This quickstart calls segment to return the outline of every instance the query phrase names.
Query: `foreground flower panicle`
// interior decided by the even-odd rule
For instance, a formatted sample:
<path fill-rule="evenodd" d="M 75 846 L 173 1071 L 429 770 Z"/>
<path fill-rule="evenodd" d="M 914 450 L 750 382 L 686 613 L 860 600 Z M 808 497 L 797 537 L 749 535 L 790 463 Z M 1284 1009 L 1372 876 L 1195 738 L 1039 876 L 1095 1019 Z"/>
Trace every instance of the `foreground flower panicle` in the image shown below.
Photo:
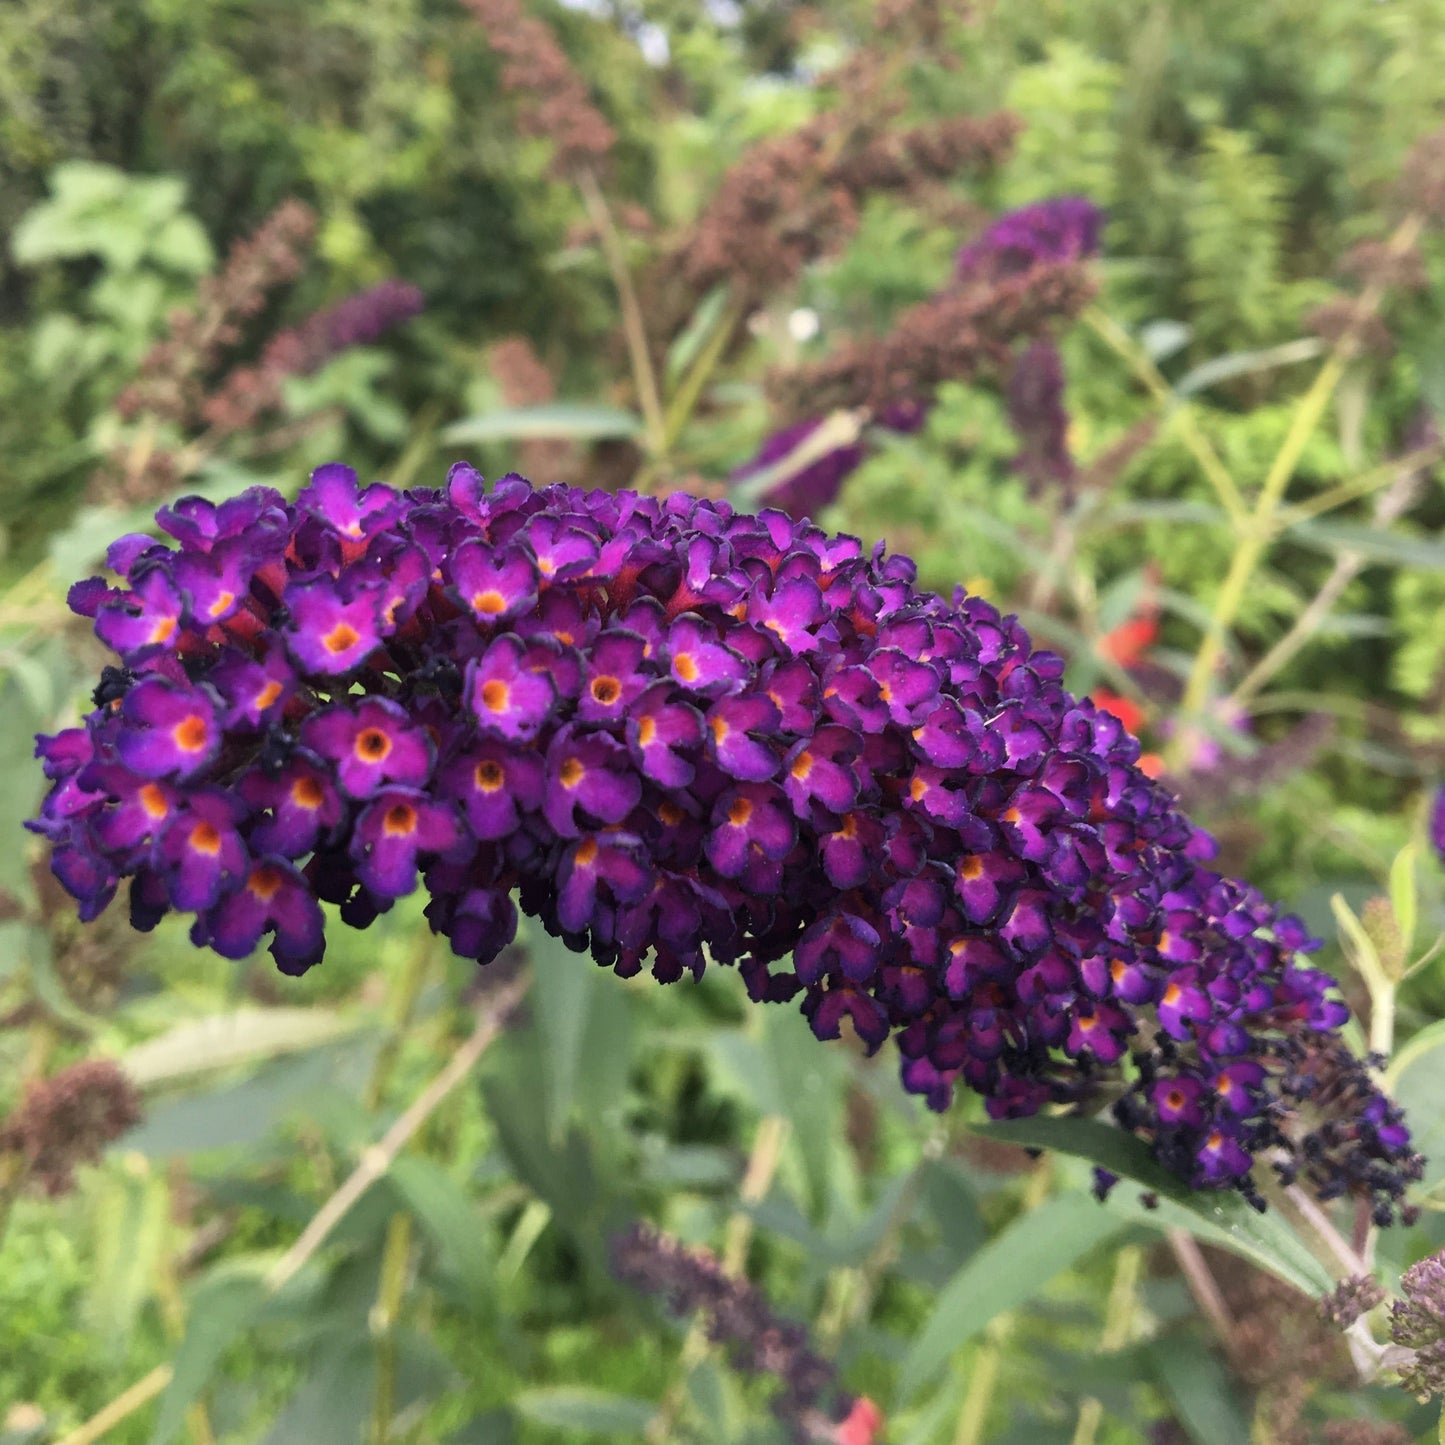
<path fill-rule="evenodd" d="M 1116 1115 L 1191 1185 L 1256 1189 L 1250 1169 L 1259 1155 L 1327 1197 L 1355 1192 L 1388 1220 L 1420 1167 L 1399 1114 L 1339 1040 L 1346 1013 L 1325 976 L 1295 961 L 1312 940 L 1250 888 L 1208 868 L 1214 845 L 1136 765 L 1140 748 L 1113 717 L 1063 690 L 1062 663 L 981 598 L 917 591 L 911 562 L 774 512 L 742 516 L 723 503 L 533 486 L 512 475 L 487 492 L 477 471 L 458 463 L 442 490 L 365 487 L 341 465 L 320 468 L 294 505 L 261 488 L 218 506 L 187 498 L 157 517 L 178 548 L 128 535 L 107 556 L 124 583 L 81 582 L 70 599 L 123 662 L 106 672 L 84 725 L 38 741 L 52 788 L 34 828 L 53 841 L 53 869 L 92 919 L 129 877 L 132 922 L 147 930 L 171 909 L 195 914 L 193 942 L 240 959 L 269 934 L 279 967 L 298 974 L 323 956 L 323 900 L 362 927 L 424 881 L 429 922 L 461 956 L 488 962 L 514 937 L 517 906 L 625 977 L 648 965 L 663 982 L 702 972 L 705 956 L 738 966 L 753 1000 L 800 999 L 815 1034 L 836 1039 L 845 1018 L 873 1051 L 895 1036 L 906 1087 L 944 1109 L 958 1080 L 984 1095 L 995 1118 L 1114 1098 Z"/>

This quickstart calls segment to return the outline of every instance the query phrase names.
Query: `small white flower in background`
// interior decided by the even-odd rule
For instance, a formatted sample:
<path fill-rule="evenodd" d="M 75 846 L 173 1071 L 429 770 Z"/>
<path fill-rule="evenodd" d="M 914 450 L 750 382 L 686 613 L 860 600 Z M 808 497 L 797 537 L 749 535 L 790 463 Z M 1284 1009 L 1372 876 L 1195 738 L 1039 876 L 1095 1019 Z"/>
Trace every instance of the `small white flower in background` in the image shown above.
<path fill-rule="evenodd" d="M 793 310 L 788 316 L 787 323 L 789 333 L 796 342 L 805 343 L 815 337 L 820 332 L 820 320 L 816 311 L 807 307 L 801 307 Z"/>

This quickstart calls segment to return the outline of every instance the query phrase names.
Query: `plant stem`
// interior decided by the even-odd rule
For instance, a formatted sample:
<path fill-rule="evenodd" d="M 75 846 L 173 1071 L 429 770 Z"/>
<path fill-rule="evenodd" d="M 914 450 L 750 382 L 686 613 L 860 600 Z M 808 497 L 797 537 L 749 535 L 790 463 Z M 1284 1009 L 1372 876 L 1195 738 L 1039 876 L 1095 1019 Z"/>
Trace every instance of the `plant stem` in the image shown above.
<path fill-rule="evenodd" d="M 1288 630 L 1251 669 L 1232 692 L 1231 702 L 1242 707 L 1261 690 L 1265 683 L 1287 665 L 1308 642 L 1331 611 L 1349 584 L 1366 565 L 1366 554 L 1356 549 L 1344 549 L 1338 554 L 1330 574 L 1316 595 Z M 1373 529 L 1383 529 L 1397 520 L 1410 505 L 1417 491 L 1420 473 L 1415 466 L 1401 461 L 1388 488 L 1377 500 L 1371 523 Z"/>
<path fill-rule="evenodd" d="M 1140 1246 L 1130 1245 L 1120 1248 L 1116 1256 L 1114 1274 L 1105 1313 L 1105 1319 L 1100 1341 L 1100 1353 L 1109 1354 L 1122 1349 L 1128 1342 L 1133 1320 L 1136 1290 L 1142 1271 L 1144 1254 Z M 1081 1403 L 1072 1445 L 1093 1445 L 1103 1416 L 1103 1403 L 1096 1398 L 1090 1396 Z"/>
<path fill-rule="evenodd" d="M 434 952 L 434 937 L 428 933 L 419 937 L 406 959 L 401 974 L 394 987 L 391 1028 L 378 1053 L 364 1096 L 365 1108 L 372 1113 L 380 1106 L 400 1055 L 403 1040 L 414 1016 L 416 1004 L 428 973 Z"/>
<path fill-rule="evenodd" d="M 1240 1374 L 1245 1363 L 1240 1351 L 1236 1323 L 1197 1242 L 1185 1230 L 1173 1228 L 1166 1231 L 1167 1242 L 1196 1305 L 1209 1324 L 1232 1367 Z"/>
<path fill-rule="evenodd" d="M 725 352 L 744 313 L 744 308 L 735 300 L 730 300 L 705 346 L 681 381 L 668 404 L 665 417 L 662 448 L 665 453 L 671 449 L 690 419 L 705 386 Z"/>
<path fill-rule="evenodd" d="M 1273 537 L 1277 511 L 1307 443 L 1316 430 L 1354 352 L 1365 319 L 1375 312 L 1383 289 L 1377 282 L 1364 291 L 1348 326 L 1342 332 L 1294 413 L 1289 429 L 1265 477 L 1255 504 L 1247 518 L 1185 685 L 1179 713 L 1184 724 L 1202 713 L 1229 630 L 1237 615 L 1255 571 Z M 1422 223 L 1418 216 L 1410 216 L 1396 228 L 1387 245 L 1396 256 L 1414 244 Z M 1188 743 L 1189 727 L 1180 726 L 1166 754 L 1166 764 L 1177 771 Z"/>
<path fill-rule="evenodd" d="M 394 1332 L 406 1291 L 408 1268 L 412 1239 L 412 1219 L 410 1214 L 400 1210 L 389 1219 L 380 1270 L 378 1296 L 370 1315 L 369 1326 L 376 1342 L 377 1368 L 373 1413 L 372 1445 L 387 1445 L 395 1409 L 396 1355 Z"/>
<path fill-rule="evenodd" d="M 1091 306 L 1084 311 L 1083 320 L 1112 349 L 1121 356 L 1177 429 L 1186 446 L 1196 460 L 1230 518 L 1238 523 L 1248 511 L 1238 487 L 1223 461 L 1200 428 L 1188 403 L 1177 396 L 1152 360 L 1125 330 L 1102 310 Z"/>
<path fill-rule="evenodd" d="M 623 247 L 606 200 L 593 172 L 584 166 L 576 171 L 575 180 L 592 224 L 597 230 L 617 294 L 640 407 L 644 417 L 648 450 L 655 459 L 666 453 L 666 427 L 655 370 L 652 363 L 645 326 Z"/>
<path fill-rule="evenodd" d="M 1013 1328 L 1013 1315 L 1005 1314 L 992 1321 L 985 1331 L 985 1337 L 975 1356 L 973 1373 L 958 1416 L 952 1445 L 982 1445 L 984 1434 L 1001 1363 L 1003 1346 Z"/>
<path fill-rule="evenodd" d="M 472 1034 L 443 1069 L 375 1145 L 367 1149 L 353 1172 L 324 1204 L 291 1247 L 265 1276 L 264 1287 L 268 1294 L 278 1293 L 310 1260 L 336 1226 L 367 1189 L 388 1171 L 398 1154 L 452 1090 L 462 1081 L 500 1032 L 527 988 L 526 978 L 519 978 L 498 989 L 486 1002 Z M 161 1364 L 102 1409 L 97 1415 L 61 1440 L 57 1445 L 90 1445 L 164 1391 L 174 1375 L 171 1363 Z"/>
<path fill-rule="evenodd" d="M 705 1323 L 700 1316 L 692 1321 L 680 1352 L 677 1375 L 665 1393 L 646 1429 L 645 1439 L 653 1445 L 662 1445 L 672 1439 L 677 1416 L 682 1406 L 688 1375 L 706 1357 L 708 1346 Z M 739 1192 L 740 1205 L 756 1205 L 766 1196 L 781 1158 L 789 1127 L 786 1118 L 770 1114 L 760 1122 Z M 737 1209 L 727 1222 L 721 1260 L 723 1272 L 737 1278 L 743 1274 L 753 1226 L 751 1218 L 745 1210 Z"/>

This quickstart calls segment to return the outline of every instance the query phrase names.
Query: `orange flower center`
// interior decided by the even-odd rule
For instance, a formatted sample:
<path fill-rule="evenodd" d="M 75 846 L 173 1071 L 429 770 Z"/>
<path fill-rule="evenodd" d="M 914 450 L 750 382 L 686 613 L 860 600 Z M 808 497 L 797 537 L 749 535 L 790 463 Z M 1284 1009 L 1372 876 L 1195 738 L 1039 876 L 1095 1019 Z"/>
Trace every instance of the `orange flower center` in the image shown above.
<path fill-rule="evenodd" d="M 474 771 L 474 781 L 477 788 L 485 792 L 495 792 L 503 786 L 505 779 L 504 771 L 501 764 L 493 759 L 478 763 Z"/>
<path fill-rule="evenodd" d="M 235 602 L 235 593 L 223 589 L 217 596 L 208 610 L 210 617 L 218 617 L 229 608 Z"/>
<path fill-rule="evenodd" d="M 201 751 L 205 746 L 208 739 L 208 729 L 205 719 L 199 715 L 191 714 L 184 718 L 173 730 L 172 736 L 178 747 L 183 751 L 193 753 Z"/>
<path fill-rule="evenodd" d="M 498 679 L 492 679 L 483 684 L 481 691 L 481 700 L 484 707 L 490 712 L 501 713 L 507 710 L 510 702 L 510 689 L 508 684 Z"/>
<path fill-rule="evenodd" d="M 383 829 L 388 836 L 405 836 L 413 832 L 416 826 L 417 818 L 415 809 L 408 804 L 400 803 L 391 807 L 384 816 Z"/>
<path fill-rule="evenodd" d="M 312 776 L 304 776 L 297 779 L 293 784 L 290 791 L 290 797 L 295 804 L 305 809 L 317 809 L 324 801 L 324 791 L 319 781 Z"/>
<path fill-rule="evenodd" d="M 790 770 L 792 777 L 800 782 L 805 781 L 813 769 L 814 760 L 810 752 L 805 750 L 794 761 Z"/>
<path fill-rule="evenodd" d="M 644 716 L 638 723 L 638 740 L 640 745 L 644 747 L 648 746 L 656 739 L 657 725 L 655 719 L 650 716 Z"/>
<path fill-rule="evenodd" d="M 505 611 L 507 604 L 504 595 L 496 589 L 487 589 L 474 595 L 471 601 L 473 609 L 480 614 L 494 616 Z"/>
<path fill-rule="evenodd" d="M 209 822 L 200 822 L 193 827 L 190 836 L 190 845 L 196 851 L 211 856 L 219 853 L 222 840 L 220 832 Z"/>
<path fill-rule="evenodd" d="M 360 639 L 360 635 L 349 623 L 341 622 L 322 637 L 323 646 L 335 656 L 343 653 L 355 645 Z"/>
<path fill-rule="evenodd" d="M 574 854 L 576 866 L 585 868 L 593 865 L 599 850 L 596 841 L 591 838 L 586 838 L 579 843 Z"/>
<path fill-rule="evenodd" d="M 1171 1089 L 1167 1094 L 1165 1100 L 1167 1106 L 1171 1109 L 1176 1111 L 1182 1109 L 1187 1101 L 1184 1094 L 1180 1089 Z"/>
<path fill-rule="evenodd" d="M 1164 1005 L 1172 1007 L 1177 1004 L 1182 994 L 1182 988 L 1177 984 L 1171 983 L 1166 987 L 1161 1000 Z"/>
<path fill-rule="evenodd" d="M 258 900 L 268 902 L 280 889 L 284 880 L 279 870 L 268 866 L 261 866 L 252 871 L 247 885 L 248 889 Z"/>
<path fill-rule="evenodd" d="M 591 687 L 591 694 L 595 701 L 605 706 L 610 705 L 617 701 L 621 694 L 622 688 L 618 679 L 611 676 L 602 676 L 593 680 Z"/>
<path fill-rule="evenodd" d="M 377 763 L 385 759 L 392 749 L 392 741 L 384 731 L 378 728 L 366 728 L 358 735 L 355 746 L 355 751 L 358 757 L 369 763 Z"/>
<path fill-rule="evenodd" d="M 738 798 L 732 804 L 729 810 L 728 817 L 729 821 L 733 826 L 742 827 L 746 825 L 750 819 L 753 812 L 753 805 L 747 798 Z"/>
<path fill-rule="evenodd" d="M 669 801 L 663 801 L 658 807 L 658 817 L 667 827 L 674 827 L 684 819 L 685 813 L 679 806 Z"/>
<path fill-rule="evenodd" d="M 689 684 L 697 679 L 700 671 L 696 662 L 692 655 L 688 653 L 679 653 L 673 657 L 673 666 L 677 676 Z"/>
<path fill-rule="evenodd" d="M 958 868 L 958 877 L 965 881 L 974 881 L 984 874 L 984 865 L 981 857 L 971 856 L 963 859 Z"/>
<path fill-rule="evenodd" d="M 283 685 L 280 681 L 272 680 L 266 683 L 256 695 L 253 701 L 253 707 L 258 711 L 264 710 L 272 705 L 280 695 L 283 689 Z"/>
<path fill-rule="evenodd" d="M 559 772 L 559 779 L 563 787 L 572 789 L 579 785 L 585 774 L 585 767 L 577 757 L 570 757 L 564 760 Z"/>
<path fill-rule="evenodd" d="M 164 643 L 170 639 L 177 629 L 177 619 L 173 617 L 165 617 L 157 621 L 148 638 L 148 642 L 152 644 Z"/>
<path fill-rule="evenodd" d="M 159 819 L 166 817 L 169 811 L 169 806 L 162 790 L 154 783 L 147 783 L 139 790 L 138 797 L 143 809 L 150 818 Z"/>

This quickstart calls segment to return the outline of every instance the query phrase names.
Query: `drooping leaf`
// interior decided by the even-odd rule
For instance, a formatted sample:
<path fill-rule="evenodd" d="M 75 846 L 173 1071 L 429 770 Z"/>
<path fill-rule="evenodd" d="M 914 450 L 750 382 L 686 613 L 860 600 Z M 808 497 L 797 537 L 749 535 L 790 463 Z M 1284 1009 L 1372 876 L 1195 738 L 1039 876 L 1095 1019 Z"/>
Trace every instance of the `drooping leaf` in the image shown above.
<path fill-rule="evenodd" d="M 657 1406 L 647 1400 L 583 1388 L 551 1388 L 524 1391 L 511 1402 L 515 1411 L 535 1423 L 559 1429 L 589 1431 L 598 1434 L 640 1439 Z"/>
<path fill-rule="evenodd" d="M 602 404 L 556 402 L 529 407 L 501 409 L 457 422 L 443 429 L 440 440 L 447 443 L 476 443 L 520 439 L 553 439 L 596 440 L 634 437 L 643 431 L 643 421 L 634 413 Z"/>
<path fill-rule="evenodd" d="M 268 1297 L 261 1276 L 254 1272 L 228 1267 L 211 1274 L 193 1293 L 189 1303 L 186 1332 L 173 1360 L 173 1376 L 162 1398 L 150 1445 L 167 1445 L 179 1434 L 187 1409 L 207 1386 L 228 1349 L 255 1322 Z"/>
<path fill-rule="evenodd" d="M 687 324 L 668 349 L 665 365 L 665 376 L 669 386 L 675 386 L 697 357 L 719 323 L 727 306 L 729 295 L 728 287 L 720 284 L 707 294 L 699 303 Z"/>
<path fill-rule="evenodd" d="M 143 1087 L 315 1047 L 359 1028 L 359 1020 L 322 1007 L 246 1008 L 186 1021 L 126 1052 L 120 1061 L 132 1080 Z"/>
<path fill-rule="evenodd" d="M 600 971 L 588 957 L 571 952 L 562 942 L 537 929 L 529 935 L 528 949 L 532 975 L 531 994 L 544 1064 L 547 1092 L 548 1131 L 555 1141 L 563 1136 L 575 1101 L 581 1054 Z"/>
<path fill-rule="evenodd" d="M 1126 1228 L 1125 1220 L 1093 1207 L 1085 1194 L 1055 1196 L 1019 1217 L 968 1260 L 941 1291 L 928 1319 L 903 1360 L 897 1389 L 901 1401 L 909 1401 L 944 1366 L 954 1351 L 1000 1314 L 1026 1304 L 1057 1275 L 1074 1264 L 1099 1243 Z"/>
<path fill-rule="evenodd" d="M 1412 1133 L 1414 1146 L 1425 1156 L 1426 1162 L 1422 1188 L 1432 1189 L 1445 1180 L 1445 1020 L 1437 1020 L 1417 1033 L 1397 1051 L 1386 1076 L 1387 1085 L 1402 1108 Z"/>
<path fill-rule="evenodd" d="M 1154 1341 L 1145 1352 L 1153 1373 L 1162 1386 L 1179 1421 L 1196 1445 L 1240 1445 L 1251 1438 L 1250 1423 L 1239 1408 L 1237 1387 L 1221 1361 L 1214 1354 L 1192 1342 L 1166 1338 Z"/>
<path fill-rule="evenodd" d="M 1191 1191 L 1179 1178 L 1153 1161 L 1143 1140 L 1096 1120 L 1066 1117 L 1036 1117 L 977 1126 L 976 1133 L 1028 1147 L 1048 1148 L 1078 1157 L 1133 1182 L 1159 1197 L 1157 1209 L 1148 1209 L 1130 1189 L 1115 1188 L 1103 1208 L 1117 1216 L 1160 1229 L 1176 1227 L 1244 1257 L 1310 1295 L 1317 1296 L 1334 1287 L 1331 1275 L 1275 1212 L 1257 1213 L 1234 1191 Z"/>
<path fill-rule="evenodd" d="M 480 1294 L 488 1288 L 492 1267 L 478 1213 L 468 1192 L 435 1161 L 410 1153 L 395 1160 L 387 1180 L 400 1193 L 438 1253 L 443 1269 L 453 1276 L 465 1294 Z"/>

